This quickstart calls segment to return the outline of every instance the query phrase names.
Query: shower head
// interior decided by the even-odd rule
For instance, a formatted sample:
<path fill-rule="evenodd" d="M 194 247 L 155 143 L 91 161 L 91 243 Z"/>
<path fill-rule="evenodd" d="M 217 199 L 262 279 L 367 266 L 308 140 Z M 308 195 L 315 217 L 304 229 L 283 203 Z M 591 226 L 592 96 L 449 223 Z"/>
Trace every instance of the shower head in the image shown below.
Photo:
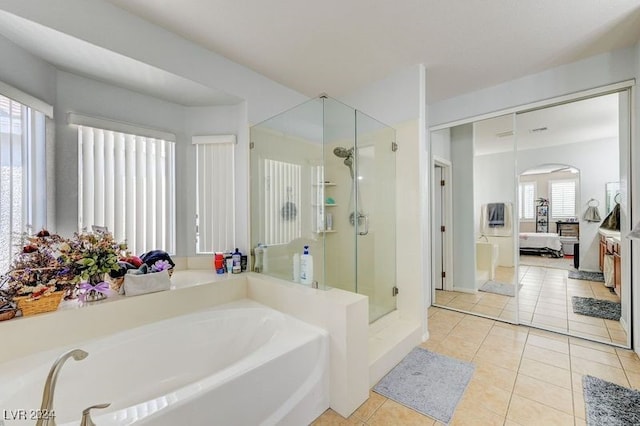
<path fill-rule="evenodd" d="M 335 147 L 333 151 L 334 155 L 335 155 L 340 158 L 349 158 L 353 156 L 353 148 L 349 149 L 347 149 L 343 147 Z"/>
<path fill-rule="evenodd" d="M 353 163 L 353 159 L 352 156 L 347 156 L 349 157 L 346 157 L 343 163 L 347 166 L 350 167 L 352 167 Z"/>

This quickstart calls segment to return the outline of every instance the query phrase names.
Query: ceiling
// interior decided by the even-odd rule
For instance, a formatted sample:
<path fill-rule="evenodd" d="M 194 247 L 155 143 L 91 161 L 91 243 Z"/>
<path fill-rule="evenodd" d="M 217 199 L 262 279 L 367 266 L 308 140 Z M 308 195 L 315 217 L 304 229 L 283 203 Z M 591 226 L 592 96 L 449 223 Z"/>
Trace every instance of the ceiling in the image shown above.
<path fill-rule="evenodd" d="M 242 102 L 240 98 L 200 84 L 133 59 L 17 16 L 0 10 L 0 34 L 30 52 L 60 69 L 112 84 L 186 106 L 202 106 L 235 104 Z"/>
<path fill-rule="evenodd" d="M 226 0 L 107 0 L 112 3 L 180 35 L 310 97 L 325 92 L 334 97 L 343 96 L 405 67 L 420 63 L 426 65 L 428 76 L 428 101 L 433 102 L 537 72 L 610 50 L 632 45 L 640 39 L 640 2 L 633 0 L 604 1 L 600 0 L 414 0 L 330 0 L 318 1 L 282 0 L 265 1 L 257 0 L 232 1 Z"/>
<path fill-rule="evenodd" d="M 474 150 L 476 155 L 484 155 L 510 151 L 514 149 L 514 143 L 519 151 L 612 138 L 618 138 L 619 126 L 618 118 L 619 108 L 619 96 L 616 92 L 612 94 L 572 102 L 515 115 L 506 115 L 474 123 Z"/>

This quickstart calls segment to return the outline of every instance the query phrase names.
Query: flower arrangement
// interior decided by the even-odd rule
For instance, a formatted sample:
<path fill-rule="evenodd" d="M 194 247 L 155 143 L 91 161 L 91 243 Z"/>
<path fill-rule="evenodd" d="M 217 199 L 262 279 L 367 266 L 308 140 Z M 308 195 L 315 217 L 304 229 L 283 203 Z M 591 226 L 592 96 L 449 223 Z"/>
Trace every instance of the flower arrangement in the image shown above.
<path fill-rule="evenodd" d="M 57 234 L 51 234 L 44 229 L 34 236 L 22 235 L 23 246 L 20 253 L 14 258 L 10 270 L 4 277 L 2 287 L 3 292 L 10 297 L 27 296 L 31 299 L 37 299 L 51 294 L 57 291 L 72 289 L 75 285 L 75 279 L 73 271 L 67 267 L 64 260 L 61 256 L 61 247 L 65 244 L 65 240 Z"/>
<path fill-rule="evenodd" d="M 74 276 L 76 281 L 83 296 L 90 294 L 101 296 L 91 300 L 97 300 L 106 296 L 109 286 L 105 279 L 105 275 L 119 269 L 118 260 L 119 256 L 126 248 L 126 244 L 116 242 L 110 232 L 97 230 L 89 233 L 75 233 L 73 237 L 61 245 L 60 249 L 61 257 L 65 265 Z"/>

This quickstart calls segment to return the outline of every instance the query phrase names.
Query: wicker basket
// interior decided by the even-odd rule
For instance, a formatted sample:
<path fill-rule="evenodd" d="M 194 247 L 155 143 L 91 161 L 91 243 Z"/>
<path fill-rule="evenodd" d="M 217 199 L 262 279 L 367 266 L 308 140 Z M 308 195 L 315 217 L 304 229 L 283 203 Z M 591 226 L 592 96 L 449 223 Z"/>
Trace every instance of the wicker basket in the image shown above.
<path fill-rule="evenodd" d="M 48 295 L 36 299 L 32 299 L 28 296 L 23 296 L 15 297 L 14 300 L 21 311 L 23 316 L 27 316 L 47 312 L 56 311 L 65 293 L 65 291 L 56 291 Z"/>

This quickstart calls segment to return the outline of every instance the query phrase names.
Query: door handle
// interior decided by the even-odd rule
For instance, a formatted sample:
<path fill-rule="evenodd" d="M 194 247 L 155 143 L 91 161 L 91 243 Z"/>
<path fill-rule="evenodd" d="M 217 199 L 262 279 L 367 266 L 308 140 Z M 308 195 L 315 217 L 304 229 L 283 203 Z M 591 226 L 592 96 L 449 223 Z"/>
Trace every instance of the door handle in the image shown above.
<path fill-rule="evenodd" d="M 357 233 L 361 236 L 364 236 L 368 234 L 369 232 L 369 219 L 368 215 L 360 213 L 359 215 L 358 213 L 358 224 L 360 223 L 360 219 L 364 219 L 364 224 L 365 228 L 364 231 L 360 231 Z"/>

